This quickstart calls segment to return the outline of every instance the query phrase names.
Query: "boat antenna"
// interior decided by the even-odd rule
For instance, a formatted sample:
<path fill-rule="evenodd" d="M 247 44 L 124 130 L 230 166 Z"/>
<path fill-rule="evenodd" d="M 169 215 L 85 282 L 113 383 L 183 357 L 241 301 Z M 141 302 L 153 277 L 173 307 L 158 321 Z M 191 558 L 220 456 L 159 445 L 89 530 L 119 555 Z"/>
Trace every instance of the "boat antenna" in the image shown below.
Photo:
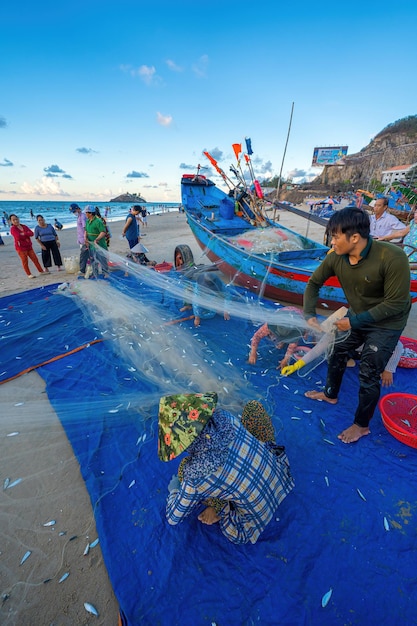
<path fill-rule="evenodd" d="M 276 200 L 278 203 L 279 199 L 279 196 L 281 184 L 282 174 L 285 159 L 287 147 L 289 139 L 291 128 L 293 114 L 294 108 L 294 102 L 292 102 L 292 104 L 289 124 L 286 141 L 282 160 L 281 167 L 278 180 L 276 196 Z M 274 218 L 275 220 L 276 211 L 276 207 L 274 210 Z"/>

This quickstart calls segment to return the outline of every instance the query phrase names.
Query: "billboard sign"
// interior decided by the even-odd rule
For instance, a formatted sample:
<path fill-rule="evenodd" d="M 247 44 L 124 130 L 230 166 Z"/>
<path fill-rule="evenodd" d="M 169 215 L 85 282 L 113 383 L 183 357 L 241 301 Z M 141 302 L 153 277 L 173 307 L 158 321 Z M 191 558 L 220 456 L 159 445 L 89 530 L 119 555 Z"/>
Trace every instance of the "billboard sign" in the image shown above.
<path fill-rule="evenodd" d="M 315 147 L 313 153 L 312 166 L 321 167 L 327 165 L 333 165 L 344 164 L 340 163 L 347 154 L 348 146 L 337 146 L 335 147 Z"/>

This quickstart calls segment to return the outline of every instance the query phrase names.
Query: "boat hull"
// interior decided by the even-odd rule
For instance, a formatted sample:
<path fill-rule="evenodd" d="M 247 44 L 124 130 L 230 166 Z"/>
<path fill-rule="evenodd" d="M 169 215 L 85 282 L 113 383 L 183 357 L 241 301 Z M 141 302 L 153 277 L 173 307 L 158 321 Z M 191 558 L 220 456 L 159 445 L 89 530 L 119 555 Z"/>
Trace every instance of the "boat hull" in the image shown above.
<path fill-rule="evenodd" d="M 241 251 L 217 235 L 207 230 L 193 217 L 187 214 L 188 223 L 198 244 L 210 261 L 216 264 L 230 282 L 245 288 L 261 296 L 280 302 L 302 305 L 305 287 L 312 272 L 304 270 L 299 267 L 290 267 L 269 262 L 255 255 L 249 256 L 243 255 Z M 338 281 L 336 280 L 329 284 L 322 287 L 319 305 L 334 310 L 346 303 L 346 299 Z"/>
<path fill-rule="evenodd" d="M 211 262 L 215 263 L 232 284 L 236 284 L 264 297 L 281 302 L 302 305 L 304 292 L 309 279 L 329 250 L 325 245 L 318 243 L 288 229 L 277 223 L 268 222 L 266 228 L 260 229 L 255 227 L 252 220 L 245 220 L 233 214 L 233 202 L 228 196 L 209 181 L 200 184 L 195 180 L 182 180 L 182 201 L 189 225 L 198 244 Z M 270 230 L 286 235 L 298 237 L 302 247 L 298 250 L 285 250 L 278 252 L 251 252 L 251 248 L 245 247 L 247 236 L 256 232 L 264 232 Z M 318 307 L 335 310 L 346 304 L 346 298 L 338 280 L 334 276 L 321 287 Z M 411 294 L 413 302 L 417 300 L 417 280 L 411 280 Z"/>

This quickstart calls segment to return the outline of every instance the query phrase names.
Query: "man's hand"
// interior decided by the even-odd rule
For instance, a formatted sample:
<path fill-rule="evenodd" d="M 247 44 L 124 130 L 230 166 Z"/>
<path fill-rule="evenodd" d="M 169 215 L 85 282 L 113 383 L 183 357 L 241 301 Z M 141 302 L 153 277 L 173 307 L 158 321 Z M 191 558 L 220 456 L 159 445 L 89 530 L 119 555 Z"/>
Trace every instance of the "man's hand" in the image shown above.
<path fill-rule="evenodd" d="M 347 331 L 351 329 L 351 326 L 349 318 L 345 317 L 335 322 L 335 324 L 336 328 L 340 331 Z"/>
<path fill-rule="evenodd" d="M 393 383 L 393 375 L 390 371 L 385 370 L 384 371 L 381 375 L 381 382 L 383 387 L 390 387 Z"/>

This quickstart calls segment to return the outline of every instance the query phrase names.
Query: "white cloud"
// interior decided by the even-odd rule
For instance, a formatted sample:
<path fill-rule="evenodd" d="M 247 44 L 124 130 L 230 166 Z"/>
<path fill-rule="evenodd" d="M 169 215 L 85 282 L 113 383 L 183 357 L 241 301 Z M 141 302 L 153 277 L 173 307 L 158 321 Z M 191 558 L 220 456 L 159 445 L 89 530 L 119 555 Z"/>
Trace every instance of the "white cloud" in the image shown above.
<path fill-rule="evenodd" d="M 129 65 L 120 65 L 120 69 L 125 73 L 127 73 L 134 77 L 139 76 L 147 85 L 156 84 L 161 81 L 160 77 L 156 75 L 156 68 L 153 66 L 141 65 L 140 67 L 136 68 L 128 64 Z"/>
<path fill-rule="evenodd" d="M 150 67 L 151 66 L 142 65 L 137 71 L 137 73 L 140 77 L 146 84 L 150 84 L 154 81 L 156 73 L 156 70 L 154 66 Z"/>
<path fill-rule="evenodd" d="M 192 69 L 195 74 L 200 77 L 205 77 L 208 67 L 209 63 L 209 59 L 208 55 L 202 55 L 198 60 L 197 62 L 192 65 Z"/>
<path fill-rule="evenodd" d="M 157 121 L 161 126 L 165 126 L 167 127 L 171 125 L 173 123 L 173 119 L 171 115 L 163 115 L 159 112 L 157 112 Z"/>
<path fill-rule="evenodd" d="M 166 65 L 167 65 L 169 69 L 175 72 L 182 72 L 183 70 L 183 68 L 175 63 L 173 60 L 169 59 L 166 60 Z"/>
<path fill-rule="evenodd" d="M 62 196 L 69 196 L 70 194 L 62 190 L 59 182 L 44 175 L 41 180 L 31 184 L 25 181 L 21 186 L 21 190 L 24 194 L 29 195 L 38 195 L 43 196 L 47 195 Z"/>

